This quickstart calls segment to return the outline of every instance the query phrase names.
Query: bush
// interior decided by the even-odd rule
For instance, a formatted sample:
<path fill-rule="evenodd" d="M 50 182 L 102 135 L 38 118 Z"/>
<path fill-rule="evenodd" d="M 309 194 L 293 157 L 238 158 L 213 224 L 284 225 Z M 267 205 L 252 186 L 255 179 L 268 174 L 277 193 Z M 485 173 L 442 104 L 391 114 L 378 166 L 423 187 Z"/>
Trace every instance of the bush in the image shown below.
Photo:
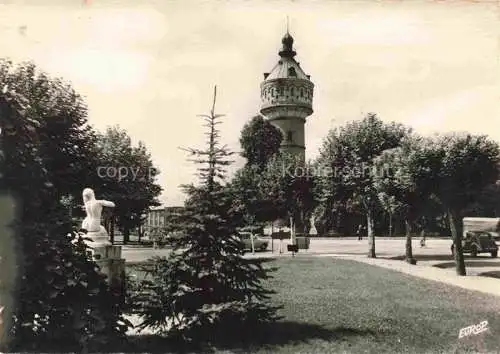
<path fill-rule="evenodd" d="M 103 274 L 101 274 L 96 263 L 87 257 L 88 248 L 76 231 L 60 237 L 65 226 L 56 221 L 52 230 L 44 223 L 26 225 L 20 227 L 23 252 L 23 275 L 20 282 L 19 296 L 11 334 L 14 339 L 11 349 L 22 350 L 30 349 L 39 351 L 55 349 L 62 350 L 90 349 L 115 340 L 123 340 L 126 330 L 131 324 L 122 317 L 123 304 L 119 295 L 111 292 Z"/>

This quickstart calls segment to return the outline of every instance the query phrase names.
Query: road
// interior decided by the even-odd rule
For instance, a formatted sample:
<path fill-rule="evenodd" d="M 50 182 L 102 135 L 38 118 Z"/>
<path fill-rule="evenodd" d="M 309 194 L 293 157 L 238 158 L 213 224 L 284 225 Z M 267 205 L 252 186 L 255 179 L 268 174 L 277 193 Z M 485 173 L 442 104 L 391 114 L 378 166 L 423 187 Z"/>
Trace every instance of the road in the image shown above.
<path fill-rule="evenodd" d="M 316 239 L 312 238 L 309 250 L 300 250 L 299 255 L 345 255 L 358 256 L 362 257 L 368 254 L 368 241 L 366 237 L 360 241 L 355 238 Z M 454 267 L 454 262 L 450 252 L 451 240 L 445 239 L 427 239 L 425 248 L 420 246 L 420 239 L 413 239 L 413 252 L 419 263 L 423 265 L 436 266 L 440 268 L 449 269 Z M 482 254 L 475 258 L 466 255 L 466 264 L 468 274 L 473 275 L 486 272 L 500 272 L 500 258 L 491 258 L 489 254 Z M 378 258 L 390 258 L 403 255 L 405 250 L 405 238 L 390 239 L 384 238 L 376 238 L 376 253 Z M 123 246 L 123 256 L 128 263 L 142 262 L 154 256 L 168 256 L 169 249 L 157 249 Z M 259 252 L 254 256 L 280 256 L 279 250 L 280 240 L 274 240 L 273 248 L 274 252 L 269 251 L 265 252 Z M 287 241 L 282 242 L 283 257 L 289 254 L 286 250 Z"/>

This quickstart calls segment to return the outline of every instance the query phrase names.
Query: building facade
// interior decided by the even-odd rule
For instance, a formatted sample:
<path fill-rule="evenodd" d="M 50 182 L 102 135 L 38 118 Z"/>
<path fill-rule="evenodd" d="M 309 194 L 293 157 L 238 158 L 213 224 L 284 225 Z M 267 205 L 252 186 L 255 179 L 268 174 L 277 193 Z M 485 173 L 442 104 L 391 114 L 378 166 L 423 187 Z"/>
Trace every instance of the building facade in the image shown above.
<path fill-rule="evenodd" d="M 279 52 L 280 60 L 269 73 L 264 73 L 264 80 L 261 84 L 261 107 L 260 112 L 271 124 L 280 129 L 283 135 L 283 140 L 281 146 L 281 150 L 299 157 L 305 162 L 305 128 L 306 118 L 313 113 L 312 105 L 314 86 L 309 76 L 303 70 L 300 65 L 295 59 L 296 53 L 293 48 L 294 40 L 290 34 L 286 33 L 282 40 L 282 48 Z"/>
<path fill-rule="evenodd" d="M 145 227 L 146 225 L 146 230 L 150 230 L 152 228 L 165 226 L 165 207 L 152 207 L 149 211 L 147 217 Z"/>
<path fill-rule="evenodd" d="M 182 211 L 183 207 L 176 206 L 168 207 L 161 206 L 159 207 L 153 207 L 149 210 L 144 227 L 145 227 L 145 231 L 151 231 L 152 229 L 161 228 L 167 225 L 168 220 L 169 216 L 175 213 Z"/>

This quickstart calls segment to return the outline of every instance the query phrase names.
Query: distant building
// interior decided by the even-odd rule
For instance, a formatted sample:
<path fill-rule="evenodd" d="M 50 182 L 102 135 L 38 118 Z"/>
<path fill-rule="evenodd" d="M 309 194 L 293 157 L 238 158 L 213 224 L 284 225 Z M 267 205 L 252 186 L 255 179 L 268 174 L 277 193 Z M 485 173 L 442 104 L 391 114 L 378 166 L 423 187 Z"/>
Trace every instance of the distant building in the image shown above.
<path fill-rule="evenodd" d="M 145 227 L 145 231 L 150 231 L 151 229 L 163 227 L 167 225 L 167 221 L 169 216 L 175 213 L 182 211 L 184 207 L 177 206 L 169 207 L 161 206 L 159 207 L 153 207 L 149 210 L 144 227 Z"/>

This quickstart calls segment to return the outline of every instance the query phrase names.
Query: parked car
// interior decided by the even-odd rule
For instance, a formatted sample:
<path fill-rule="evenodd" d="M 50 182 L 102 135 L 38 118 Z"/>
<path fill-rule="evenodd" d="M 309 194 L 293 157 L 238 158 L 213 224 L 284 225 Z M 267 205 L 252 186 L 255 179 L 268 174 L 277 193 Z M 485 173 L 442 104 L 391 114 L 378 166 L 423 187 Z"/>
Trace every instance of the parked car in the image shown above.
<path fill-rule="evenodd" d="M 269 241 L 265 239 L 260 235 L 255 235 L 254 233 L 254 248 L 257 252 L 257 250 L 263 251 L 267 250 L 269 243 Z M 245 250 L 252 250 L 251 233 L 249 232 L 239 232 L 239 234 L 245 246 Z"/>
<path fill-rule="evenodd" d="M 490 232 L 480 231 L 472 232 L 474 231 L 468 231 L 463 241 L 463 254 L 470 253 L 474 257 L 481 253 L 490 253 L 492 258 L 496 258 L 498 253 L 498 247 L 495 241 Z M 455 244 L 452 244 L 451 249 L 452 254 L 454 254 Z"/>
<path fill-rule="evenodd" d="M 492 237 L 495 241 L 500 241 L 500 234 L 497 232 L 488 232 Z"/>

